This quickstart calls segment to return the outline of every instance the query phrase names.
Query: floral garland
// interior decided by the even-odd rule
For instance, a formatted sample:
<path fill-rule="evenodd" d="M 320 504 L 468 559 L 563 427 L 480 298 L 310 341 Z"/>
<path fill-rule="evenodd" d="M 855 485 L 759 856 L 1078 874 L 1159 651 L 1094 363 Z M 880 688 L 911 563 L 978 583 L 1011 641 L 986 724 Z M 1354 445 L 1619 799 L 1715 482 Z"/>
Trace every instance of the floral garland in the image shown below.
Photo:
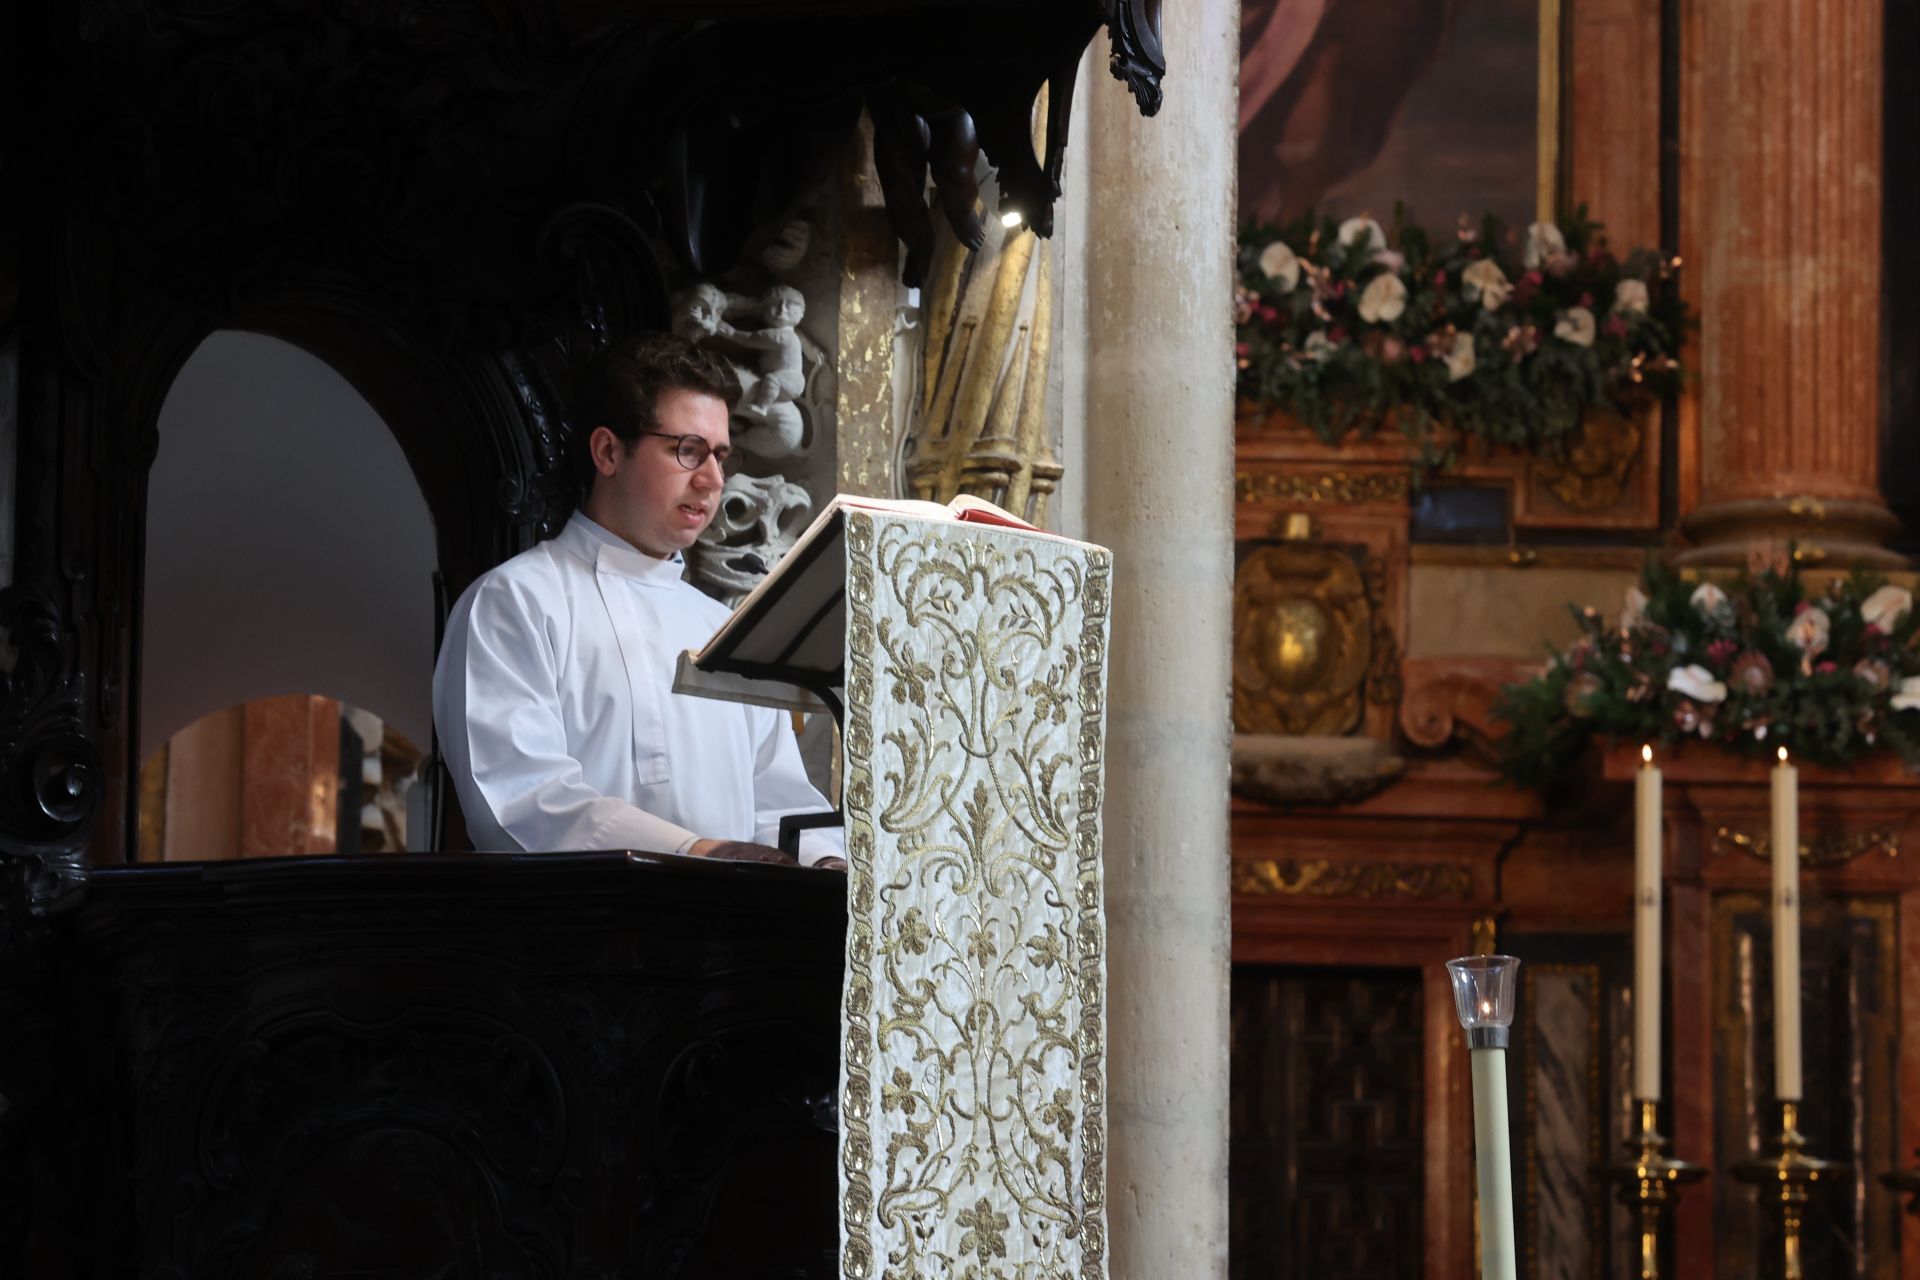
<path fill-rule="evenodd" d="M 1241 229 L 1235 306 L 1240 395 L 1281 408 L 1331 443 L 1353 430 L 1372 431 L 1392 416 L 1410 436 L 1428 436 L 1431 424 L 1494 443 L 1546 449 L 1575 432 L 1587 410 L 1604 406 L 1627 411 L 1678 389 L 1681 371 L 1676 355 L 1688 321 L 1685 306 L 1670 281 L 1678 262 L 1643 249 L 1617 260 L 1583 207 L 1565 227 L 1534 222 L 1518 245 L 1490 216 L 1476 229 L 1463 217 L 1457 233 L 1436 238 L 1397 215 L 1392 239 L 1370 218 L 1303 220 L 1285 228 L 1252 224 Z"/>
<path fill-rule="evenodd" d="M 1920 768 L 1920 626 L 1909 591 L 1862 572 L 1832 580 L 1822 592 L 1808 592 L 1789 551 L 1769 546 L 1750 553 L 1747 572 L 1726 586 L 1689 582 L 1651 561 L 1639 585 L 1628 590 L 1622 614 L 1612 621 L 1592 607 L 1576 609 L 1583 635 L 1533 680 L 1505 688 L 1493 714 L 1513 726 L 1499 746 L 1501 771 L 1521 785 L 1537 785 L 1570 764 L 1595 736 L 1628 742 L 1667 744 L 1697 737 L 1742 755 L 1771 756 L 1779 746 L 1818 764 L 1844 765 L 1885 748 L 1897 752 L 1911 767 Z"/>

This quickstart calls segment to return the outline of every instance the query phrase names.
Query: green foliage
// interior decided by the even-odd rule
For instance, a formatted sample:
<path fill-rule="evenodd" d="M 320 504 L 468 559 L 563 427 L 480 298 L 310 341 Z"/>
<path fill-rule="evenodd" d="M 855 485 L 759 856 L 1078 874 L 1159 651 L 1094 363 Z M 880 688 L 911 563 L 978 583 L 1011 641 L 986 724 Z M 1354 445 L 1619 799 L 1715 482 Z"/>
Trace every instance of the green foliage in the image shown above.
<path fill-rule="evenodd" d="M 1590 607 L 1574 609 L 1582 635 L 1535 679 L 1505 689 L 1494 714 L 1512 727 L 1500 746 L 1501 771 L 1520 785 L 1539 785 L 1569 765 L 1594 738 L 1671 746 L 1687 739 L 1700 739 L 1741 755 L 1770 757 L 1783 745 L 1797 758 L 1840 766 L 1881 750 L 1895 750 L 1911 767 L 1920 768 L 1920 626 L 1908 592 L 1864 571 L 1832 580 L 1824 590 L 1810 595 L 1789 553 L 1760 551 L 1743 574 L 1725 586 L 1689 581 L 1652 559 L 1618 619 Z"/>
<path fill-rule="evenodd" d="M 1643 249 L 1618 260 L 1583 207 L 1561 228 L 1537 223 L 1523 240 L 1505 232 L 1494 218 L 1440 237 L 1406 221 L 1400 208 L 1389 231 L 1361 218 L 1341 224 L 1309 216 L 1287 226 L 1246 224 L 1239 239 L 1236 315 L 1240 394 L 1279 407 L 1332 443 L 1350 432 L 1370 433 L 1391 417 L 1411 436 L 1425 437 L 1433 424 L 1493 443 L 1544 451 L 1576 431 L 1588 409 L 1604 406 L 1627 412 L 1680 386 L 1679 347 L 1689 320 L 1672 278 L 1672 264 Z"/>

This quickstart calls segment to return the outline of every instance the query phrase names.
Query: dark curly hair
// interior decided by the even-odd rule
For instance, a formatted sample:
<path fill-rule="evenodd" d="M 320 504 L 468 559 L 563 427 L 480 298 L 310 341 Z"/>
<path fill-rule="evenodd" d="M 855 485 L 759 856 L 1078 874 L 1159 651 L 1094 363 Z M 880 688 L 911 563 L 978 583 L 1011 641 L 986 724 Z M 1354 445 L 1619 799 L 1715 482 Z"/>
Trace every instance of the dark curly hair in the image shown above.
<path fill-rule="evenodd" d="M 588 446 L 595 427 L 607 426 L 630 450 L 644 432 L 658 429 L 657 410 L 662 394 L 676 389 L 714 396 L 733 409 L 741 396 L 738 378 L 722 358 L 670 333 L 641 333 L 615 341 L 593 358 L 578 377 L 569 406 L 569 456 L 579 501 L 583 504 L 590 492 L 595 471 Z"/>

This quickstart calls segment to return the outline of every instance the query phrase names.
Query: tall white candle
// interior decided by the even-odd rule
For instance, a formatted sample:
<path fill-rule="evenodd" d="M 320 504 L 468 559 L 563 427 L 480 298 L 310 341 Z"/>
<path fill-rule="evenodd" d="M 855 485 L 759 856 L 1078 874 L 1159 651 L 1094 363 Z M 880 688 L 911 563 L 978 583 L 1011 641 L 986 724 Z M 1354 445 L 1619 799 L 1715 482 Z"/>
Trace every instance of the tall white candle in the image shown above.
<path fill-rule="evenodd" d="M 1662 860 L 1661 837 L 1662 771 L 1652 763 L 1652 747 L 1642 746 L 1643 764 L 1636 777 L 1635 795 L 1634 1038 L 1634 1091 L 1636 1098 L 1658 1100 L 1661 1096 L 1661 1026 Z"/>
<path fill-rule="evenodd" d="M 1515 1280 L 1517 1275 L 1506 1076 L 1506 1050 L 1498 1048 L 1476 1048 L 1470 1052 L 1474 1102 L 1475 1145 L 1479 1195 L 1481 1268 L 1482 1280 Z"/>
<path fill-rule="evenodd" d="M 1788 763 L 1786 748 L 1781 747 L 1771 779 L 1771 852 L 1774 943 L 1775 1092 L 1779 1100 L 1796 1101 L 1802 1098 L 1802 1069 L 1800 979 L 1799 843 L 1797 770 Z"/>

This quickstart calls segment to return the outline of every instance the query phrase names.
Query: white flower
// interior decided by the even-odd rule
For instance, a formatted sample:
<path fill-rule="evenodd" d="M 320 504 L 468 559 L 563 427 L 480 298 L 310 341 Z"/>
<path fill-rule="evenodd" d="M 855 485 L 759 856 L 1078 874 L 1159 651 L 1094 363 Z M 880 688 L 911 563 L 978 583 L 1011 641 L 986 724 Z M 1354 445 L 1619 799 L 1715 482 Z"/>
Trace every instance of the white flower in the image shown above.
<path fill-rule="evenodd" d="M 1624 599 L 1624 605 L 1619 622 L 1621 629 L 1631 629 L 1644 625 L 1646 620 L 1645 610 L 1649 602 L 1648 596 L 1636 585 L 1627 587 Z"/>
<path fill-rule="evenodd" d="M 1563 235 L 1556 225 L 1549 222 L 1534 222 L 1528 227 L 1523 254 L 1524 265 L 1529 269 L 1538 269 L 1549 259 L 1566 253 L 1567 245 Z"/>
<path fill-rule="evenodd" d="M 1468 266 L 1461 276 L 1464 295 L 1470 300 L 1478 298 L 1486 310 L 1494 310 L 1505 304 L 1512 290 L 1511 284 L 1497 263 L 1490 259 L 1478 259 Z"/>
<path fill-rule="evenodd" d="M 1862 618 L 1866 624 L 1877 627 L 1881 632 L 1892 632 L 1912 608 L 1912 594 L 1907 589 L 1890 585 L 1880 588 L 1871 594 L 1861 605 Z"/>
<path fill-rule="evenodd" d="M 1301 272 L 1299 260 L 1293 250 L 1283 241 L 1276 241 L 1263 248 L 1258 259 L 1258 265 L 1263 274 L 1270 280 L 1276 281 L 1284 292 L 1290 292 L 1297 286 Z"/>
<path fill-rule="evenodd" d="M 1711 672 L 1704 667 L 1696 665 L 1675 668 L 1670 672 L 1667 687 L 1695 701 L 1705 703 L 1720 703 L 1728 696 L 1725 684 L 1714 679 Z"/>
<path fill-rule="evenodd" d="M 1891 700 L 1891 708 L 1896 711 L 1920 709 L 1920 676 L 1909 676 L 1901 680 Z"/>
<path fill-rule="evenodd" d="M 1554 326 L 1554 336 L 1571 344 L 1584 347 L 1592 345 L 1596 332 L 1595 318 L 1588 308 L 1576 306 L 1561 313 Z"/>
<path fill-rule="evenodd" d="M 1711 619 L 1714 615 L 1730 608 L 1729 601 L 1724 591 L 1713 583 L 1704 583 L 1697 587 L 1690 599 L 1691 607 L 1703 617 Z"/>
<path fill-rule="evenodd" d="M 1830 621 L 1827 614 L 1817 607 L 1803 609 L 1788 625 L 1785 632 L 1786 639 L 1803 653 L 1804 659 L 1809 662 L 1827 647 L 1830 630 Z"/>
<path fill-rule="evenodd" d="M 1404 254 L 1391 250 L 1380 250 L 1371 255 L 1370 261 L 1374 264 L 1386 267 L 1389 271 L 1398 272 L 1404 268 L 1406 260 Z"/>
<path fill-rule="evenodd" d="M 1361 318 L 1369 323 L 1387 323 L 1396 319 L 1405 311 L 1407 292 L 1405 285 L 1397 275 L 1391 272 L 1383 272 L 1373 277 L 1359 298 L 1358 309 Z"/>
<path fill-rule="evenodd" d="M 1450 382 L 1456 382 L 1472 374 L 1476 367 L 1475 343 L 1471 333 L 1461 332 L 1456 334 L 1451 350 L 1444 356 Z"/>
<path fill-rule="evenodd" d="M 1335 353 L 1335 345 L 1329 339 L 1325 331 L 1317 330 L 1309 334 L 1303 345 L 1303 353 L 1309 360 L 1322 361 L 1330 359 Z"/>
<path fill-rule="evenodd" d="M 1633 278 L 1625 278 L 1616 283 L 1614 310 L 1619 313 L 1644 314 L 1649 308 L 1649 292 L 1644 281 Z"/>
<path fill-rule="evenodd" d="M 1344 247 L 1357 244 L 1371 254 L 1386 250 L 1386 240 L 1383 230 L 1375 220 L 1367 217 L 1356 217 L 1345 220 L 1337 229 L 1336 242 Z"/>

